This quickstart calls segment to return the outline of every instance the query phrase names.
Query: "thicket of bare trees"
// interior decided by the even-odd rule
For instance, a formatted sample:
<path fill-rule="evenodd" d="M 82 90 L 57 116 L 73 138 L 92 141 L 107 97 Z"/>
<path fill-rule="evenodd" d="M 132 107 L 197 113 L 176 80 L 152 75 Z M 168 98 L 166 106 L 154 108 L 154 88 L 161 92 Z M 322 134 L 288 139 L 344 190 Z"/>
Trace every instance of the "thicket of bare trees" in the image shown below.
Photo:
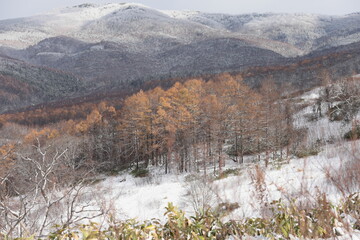
<path fill-rule="evenodd" d="M 353 78 L 346 78 L 336 82 L 330 82 L 329 78 L 325 73 L 324 82 L 325 85 L 319 100 L 320 112 L 321 110 L 321 102 L 326 103 L 326 109 L 322 110 L 328 114 L 329 118 L 334 121 L 343 120 L 349 122 L 355 118 L 360 108 L 360 86 L 359 79 Z"/>
<path fill-rule="evenodd" d="M 39 237 L 47 234 L 50 229 L 56 225 L 60 227 L 67 227 L 80 222 L 86 219 L 92 219 L 104 214 L 104 210 L 94 201 L 93 194 L 83 183 L 93 174 L 94 169 L 90 165 L 84 166 L 79 165 L 74 157 L 78 155 L 76 145 L 76 141 L 72 138 L 68 138 L 59 140 L 51 139 L 44 131 L 42 135 L 36 132 L 30 132 L 26 139 L 30 141 L 28 144 L 24 143 L 21 145 L 4 145 L 1 149 L 0 196 L 0 238 L 5 237 L 25 237 L 35 234 Z M 37 136 L 34 140 L 29 138 L 33 135 Z"/>

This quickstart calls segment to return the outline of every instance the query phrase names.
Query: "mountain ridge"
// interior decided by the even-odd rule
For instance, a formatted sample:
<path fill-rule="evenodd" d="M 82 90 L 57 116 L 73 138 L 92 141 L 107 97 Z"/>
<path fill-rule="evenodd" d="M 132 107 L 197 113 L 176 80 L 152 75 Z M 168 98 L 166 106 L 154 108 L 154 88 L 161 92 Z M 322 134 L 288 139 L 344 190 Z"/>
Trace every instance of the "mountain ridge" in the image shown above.
<path fill-rule="evenodd" d="M 360 20 L 360 15 L 354 14 L 339 16 L 308 14 L 279 14 L 275 13 L 257 14 L 258 13 L 236 15 L 216 13 L 207 13 L 188 11 L 165 11 L 153 9 L 141 4 L 126 3 L 100 5 L 86 4 L 60 9 L 33 17 L 5 20 L 0 21 L 0 45 L 4 46 L 13 45 L 14 38 L 18 37 L 16 46 L 26 47 L 33 45 L 46 38 L 63 35 L 89 42 L 94 42 L 104 40 L 110 36 L 115 37 L 115 41 L 138 41 L 137 37 L 126 39 L 113 35 L 112 29 L 108 29 L 108 26 L 122 28 L 121 22 L 136 23 L 127 28 L 131 30 L 143 26 L 135 25 L 143 19 L 157 21 L 165 32 L 157 31 L 156 34 L 162 34 L 166 37 L 174 37 L 184 42 L 190 39 L 179 37 L 184 34 L 183 30 L 187 30 L 191 28 L 199 33 L 204 34 L 208 37 L 221 34 L 226 36 L 249 37 L 265 37 L 266 39 L 300 46 L 305 43 L 295 37 L 301 31 L 302 35 L 306 31 L 310 34 L 305 40 L 313 41 L 318 38 L 324 37 L 325 33 L 337 30 L 350 31 Z M 167 30 L 165 22 L 169 22 L 178 27 L 179 32 Z M 315 48 L 303 47 L 303 54 Z M 146 30 L 149 27 L 146 22 L 142 22 Z M 151 23 L 154 30 L 159 30 Z M 284 34 L 284 29 L 290 31 Z M 6 30 L 12 30 L 7 35 Z M 189 25 L 184 28 L 183 23 Z M 146 34 L 155 33 L 150 31 Z M 24 36 L 28 37 L 25 41 Z"/>
<path fill-rule="evenodd" d="M 360 39 L 360 14 L 332 16 L 310 14 L 278 14 L 274 13 L 233 15 L 187 11 L 163 11 L 150 8 L 140 4 L 123 3 L 101 5 L 85 4 L 61 9 L 31 17 L 0 21 L 0 55 L 29 64 L 24 71 L 31 77 L 27 79 L 22 72 L 21 67 L 13 68 L 3 64 L 0 68 L 5 73 L 12 72 L 12 77 L 26 84 L 32 89 L 38 89 L 36 97 L 30 102 L 35 105 L 67 97 L 76 98 L 99 92 L 116 90 L 129 91 L 141 88 L 147 81 L 182 78 L 227 72 L 252 72 L 254 68 L 268 73 L 263 75 L 255 73 L 246 81 L 257 84 L 265 78 L 273 78 L 276 83 L 290 82 L 299 87 L 315 86 L 318 82 L 318 70 L 307 72 L 311 66 L 304 67 L 300 72 L 288 71 L 292 65 L 301 65 L 301 61 L 316 62 L 319 70 L 330 66 L 337 77 L 345 77 L 358 70 L 356 55 L 346 59 L 346 54 L 352 50 L 357 51 L 357 43 Z M 320 64 L 317 59 L 324 59 L 334 53 L 338 55 L 332 60 Z M 66 88 L 52 77 L 58 76 L 72 88 Z M 40 93 L 39 89 L 52 92 L 57 98 L 43 97 L 47 93 Z M 270 69 L 278 69 L 273 76 L 268 74 Z M 345 68 L 342 62 L 345 58 L 350 67 Z M 13 106 L 27 107 L 25 103 L 18 103 Z M 42 74 L 39 69 L 46 69 L 46 74 Z M 70 78 L 75 83 L 67 83 Z M 2 106 L 8 110 L 10 106 Z M 6 86 L 8 80 L 3 80 Z M 55 85 L 51 88 L 50 83 Z"/>

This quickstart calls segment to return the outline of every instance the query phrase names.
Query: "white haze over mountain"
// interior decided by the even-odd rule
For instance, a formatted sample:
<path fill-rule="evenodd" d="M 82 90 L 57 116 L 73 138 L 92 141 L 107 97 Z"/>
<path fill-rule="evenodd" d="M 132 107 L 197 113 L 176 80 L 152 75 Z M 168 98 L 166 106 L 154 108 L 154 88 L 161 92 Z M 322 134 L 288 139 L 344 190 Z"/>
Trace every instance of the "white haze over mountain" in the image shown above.
<path fill-rule="evenodd" d="M 260 13 L 268 12 L 295 13 L 315 13 L 336 15 L 340 15 L 360 11 L 360 1 L 356 0 L 319 0 L 315 1 L 309 0 L 298 1 L 278 0 L 224 0 L 220 1 L 216 0 L 138 0 L 135 2 L 141 3 L 153 8 L 164 10 L 192 10 L 197 11 L 235 14 L 259 12 Z M 29 16 L 49 11 L 50 9 L 61 8 L 86 3 L 93 3 L 102 4 L 109 3 L 109 0 L 36 0 L 26 1 L 28 0 L 12 0 L 10 1 L 2 1 L 0 4 L 0 19 L 5 19 Z M 113 0 L 114 3 L 124 2 L 124 0 Z"/>

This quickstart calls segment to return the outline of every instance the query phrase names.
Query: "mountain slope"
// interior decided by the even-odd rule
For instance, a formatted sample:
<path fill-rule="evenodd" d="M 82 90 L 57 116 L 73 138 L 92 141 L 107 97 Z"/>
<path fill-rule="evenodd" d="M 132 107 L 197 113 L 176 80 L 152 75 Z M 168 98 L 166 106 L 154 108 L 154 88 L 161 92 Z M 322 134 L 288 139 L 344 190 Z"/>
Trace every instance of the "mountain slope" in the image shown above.
<path fill-rule="evenodd" d="M 203 24 L 210 27 L 223 30 L 227 30 L 233 33 L 239 33 L 248 36 L 256 36 L 271 40 L 278 41 L 290 44 L 300 49 L 305 53 L 321 48 L 325 48 L 334 47 L 347 44 L 360 40 L 360 31 L 359 26 L 360 18 L 360 14 L 351 14 L 343 16 L 333 16 L 309 14 L 249 14 L 237 15 L 215 14 L 196 12 L 171 12 L 170 10 L 169 15 L 181 19 L 186 19 Z"/>
<path fill-rule="evenodd" d="M 228 37 L 252 40 L 260 46 L 274 50 L 271 45 L 281 45 L 276 48 L 279 54 L 288 55 L 290 49 L 292 56 L 309 52 L 317 49 L 342 45 L 357 41 L 359 37 L 360 14 L 354 14 L 342 16 L 331 16 L 307 14 L 245 14 L 239 15 L 217 14 L 183 11 L 161 11 L 138 4 L 123 3 L 121 4 L 113 4 L 99 5 L 85 4 L 67 8 L 32 17 L 0 21 L 0 46 L 23 48 L 33 45 L 47 38 L 63 35 L 87 42 L 112 41 L 125 44 L 134 50 L 149 48 L 145 43 L 150 39 L 153 48 L 161 48 L 164 41 L 186 44 L 195 41 L 211 38 Z M 263 43 L 265 39 L 272 44 Z"/>
<path fill-rule="evenodd" d="M 144 53 L 139 53 L 126 48 L 124 45 L 112 42 L 101 42 L 93 44 L 89 44 L 65 37 L 48 38 L 40 43 L 18 53 L 23 55 L 23 60 L 39 65 L 44 65 L 49 67 L 61 69 L 83 77 L 96 87 L 100 87 L 106 85 L 108 87 L 118 87 L 122 83 L 127 84 L 132 81 L 143 79 L 149 79 L 177 77 L 199 74 L 228 71 L 239 70 L 249 66 L 262 66 L 276 63 L 283 59 L 282 56 L 271 51 L 251 46 L 247 42 L 236 39 L 223 38 L 219 39 L 210 39 L 196 42 L 189 44 L 176 44 L 169 50 L 165 50 L 159 53 L 156 51 Z"/>
<path fill-rule="evenodd" d="M 262 80 L 271 78 L 280 83 L 290 83 L 302 88 L 316 85 L 319 81 L 318 74 L 328 67 L 335 77 L 345 77 L 359 70 L 357 56 L 348 53 L 358 52 L 357 42 L 360 38 L 360 14 L 341 16 L 327 16 L 303 14 L 247 14 L 239 15 L 217 14 L 183 11 L 161 11 L 138 4 L 123 3 L 100 5 L 85 4 L 67 8 L 32 17 L 0 21 L 0 54 L 4 55 L 1 67 L 3 96 L 10 94 L 8 99 L 18 99 L 14 102 L 9 100 L 3 100 L 3 111 L 59 99 L 64 96 L 73 97 L 82 97 L 86 95 L 113 90 L 127 91 L 140 89 L 145 82 L 161 79 L 194 77 L 225 72 L 242 72 L 245 80 L 253 86 L 259 85 Z M 11 80 L 19 90 L 9 90 Z M 20 97 L 27 88 L 26 98 Z"/>
<path fill-rule="evenodd" d="M 288 59 L 282 64 L 270 66 L 250 68 L 241 72 L 246 82 L 252 86 L 258 86 L 265 80 L 270 79 L 274 80 L 277 84 L 289 83 L 294 87 L 301 89 L 311 88 L 320 84 L 323 79 L 324 73 L 328 74 L 333 81 L 348 77 L 360 72 L 360 41 L 352 44 L 321 50 L 315 51 L 310 54 L 298 58 Z"/>
<path fill-rule="evenodd" d="M 71 97 L 76 95 L 80 92 L 85 92 L 82 81 L 78 78 L 74 76 L 57 70 L 33 66 L 21 61 L 0 56 L 0 113 L 7 111 L 41 103 L 59 100 L 65 97 Z"/>

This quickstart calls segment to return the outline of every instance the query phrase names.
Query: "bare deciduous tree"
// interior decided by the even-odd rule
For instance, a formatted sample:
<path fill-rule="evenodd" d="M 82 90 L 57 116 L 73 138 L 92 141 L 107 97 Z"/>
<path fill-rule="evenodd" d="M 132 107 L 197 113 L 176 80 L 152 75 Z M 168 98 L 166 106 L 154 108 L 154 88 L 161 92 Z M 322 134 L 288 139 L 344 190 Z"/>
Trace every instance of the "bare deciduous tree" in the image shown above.
<path fill-rule="evenodd" d="M 17 162 L 8 174 L 0 179 L 0 183 L 13 191 L 5 191 L 1 193 L 0 200 L 0 232 L 3 236 L 12 237 L 25 237 L 31 235 L 35 235 L 40 237 L 49 233 L 50 228 L 57 224 L 61 223 L 61 228 L 65 228 L 75 223 L 100 216 L 104 214 L 104 210 L 93 202 L 90 194 L 86 193 L 86 187 L 83 182 L 91 171 L 83 172 L 81 177 L 75 177 L 70 175 L 81 173 L 73 171 L 67 165 L 69 161 L 68 148 L 59 148 L 50 146 L 46 147 L 42 147 L 39 140 L 32 148 L 33 151 L 26 154 L 18 153 Z M 64 179 L 59 179 L 60 175 Z"/>

